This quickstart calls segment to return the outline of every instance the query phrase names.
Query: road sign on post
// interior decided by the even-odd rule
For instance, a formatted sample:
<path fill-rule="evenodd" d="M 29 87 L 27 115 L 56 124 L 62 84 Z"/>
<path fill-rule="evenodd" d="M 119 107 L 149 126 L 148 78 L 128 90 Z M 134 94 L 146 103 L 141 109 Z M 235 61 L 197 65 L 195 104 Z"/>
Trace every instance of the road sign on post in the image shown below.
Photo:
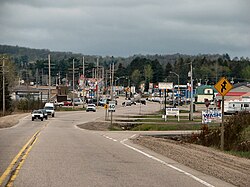
<path fill-rule="evenodd" d="M 233 88 L 233 84 L 232 86 L 231 83 L 224 77 L 223 77 L 214 85 L 216 86 L 214 86 L 217 91 L 223 96 L 224 96 Z"/>
<path fill-rule="evenodd" d="M 223 77 L 214 85 L 216 86 L 214 86 L 217 91 L 222 95 L 222 117 L 221 134 L 221 150 L 224 150 L 224 97 L 233 87 L 229 81 L 224 77 Z"/>
<path fill-rule="evenodd" d="M 115 101 L 109 101 L 109 107 L 108 108 L 109 112 L 115 112 Z"/>

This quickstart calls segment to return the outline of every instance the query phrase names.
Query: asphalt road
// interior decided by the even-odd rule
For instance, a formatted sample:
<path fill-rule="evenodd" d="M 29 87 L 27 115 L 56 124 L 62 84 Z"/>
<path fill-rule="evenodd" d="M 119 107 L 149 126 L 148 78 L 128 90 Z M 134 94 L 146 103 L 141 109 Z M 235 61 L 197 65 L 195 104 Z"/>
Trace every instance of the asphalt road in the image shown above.
<path fill-rule="evenodd" d="M 31 121 L 30 116 L 24 117 L 16 127 L 8 129 L 0 130 L 0 171 L 2 186 L 8 184 L 19 187 L 54 186 L 115 186 L 173 186 L 230 186 L 229 184 L 215 178 L 191 169 L 163 156 L 146 149 L 133 144 L 128 139 L 136 136 L 139 132 L 119 132 L 97 131 L 91 131 L 80 129 L 75 125 L 105 117 L 103 108 L 94 113 L 90 112 L 57 112 L 55 117 L 43 122 L 39 121 Z M 123 113 L 147 112 L 160 108 L 157 104 L 150 104 L 146 106 L 126 107 L 117 107 L 116 114 Z M 6 175 L 8 166 L 33 135 L 33 140 L 19 158 L 15 168 L 9 181 L 10 174 Z"/>

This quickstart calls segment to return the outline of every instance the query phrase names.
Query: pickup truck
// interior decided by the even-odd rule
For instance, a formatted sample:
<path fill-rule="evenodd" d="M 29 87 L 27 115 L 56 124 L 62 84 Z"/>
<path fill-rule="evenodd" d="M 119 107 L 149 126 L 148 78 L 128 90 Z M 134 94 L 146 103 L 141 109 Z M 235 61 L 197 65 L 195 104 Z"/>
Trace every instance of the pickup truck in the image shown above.
<path fill-rule="evenodd" d="M 34 110 L 32 113 L 32 121 L 34 121 L 34 119 L 40 119 L 42 122 L 44 118 L 44 115 L 42 111 L 40 110 Z"/>

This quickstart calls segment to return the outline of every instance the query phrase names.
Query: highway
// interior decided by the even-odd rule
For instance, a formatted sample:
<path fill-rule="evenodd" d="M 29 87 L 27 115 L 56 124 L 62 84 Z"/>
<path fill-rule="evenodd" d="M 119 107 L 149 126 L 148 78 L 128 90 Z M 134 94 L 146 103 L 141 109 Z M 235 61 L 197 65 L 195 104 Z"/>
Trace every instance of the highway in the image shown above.
<path fill-rule="evenodd" d="M 96 113 L 83 111 L 73 112 L 57 112 L 55 117 L 45 121 L 31 121 L 31 116 L 24 117 L 16 127 L 0 130 L 0 179 L 1 187 L 5 185 L 23 187 L 58 186 L 62 187 L 75 186 L 105 186 L 109 187 L 128 186 L 154 186 L 158 187 L 167 186 L 191 186 L 195 187 L 204 186 L 231 186 L 230 184 L 215 178 L 189 168 L 140 146 L 134 144 L 128 140 L 136 136 L 141 132 L 99 131 L 90 131 L 79 128 L 75 125 L 93 121 L 96 119 L 104 117 L 104 108 L 99 108 Z M 116 113 L 135 113 L 136 107 L 117 107 Z M 140 112 L 146 111 L 147 109 L 154 110 L 160 106 L 158 105 L 146 106 Z M 15 168 L 12 172 L 8 172 L 10 168 Z"/>

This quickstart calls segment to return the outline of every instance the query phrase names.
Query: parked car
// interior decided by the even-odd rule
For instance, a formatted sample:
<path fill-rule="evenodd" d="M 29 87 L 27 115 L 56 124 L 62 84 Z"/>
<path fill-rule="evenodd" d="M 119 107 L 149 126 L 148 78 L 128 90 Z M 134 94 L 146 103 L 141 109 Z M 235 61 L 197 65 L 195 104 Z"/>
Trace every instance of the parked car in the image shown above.
<path fill-rule="evenodd" d="M 125 100 L 122 104 L 122 106 L 131 106 L 132 105 L 132 101 L 130 100 Z"/>
<path fill-rule="evenodd" d="M 59 106 L 60 107 L 64 106 L 64 102 L 59 102 L 56 100 L 55 99 L 54 104 L 55 106 Z"/>
<path fill-rule="evenodd" d="M 99 99 L 99 104 L 97 105 L 101 106 L 105 106 L 103 105 L 107 104 L 107 99 L 101 99 L 100 101 Z"/>
<path fill-rule="evenodd" d="M 75 106 L 82 105 L 84 104 L 83 100 L 80 98 L 74 98 L 74 104 Z"/>
<path fill-rule="evenodd" d="M 34 110 L 32 113 L 32 121 L 34 121 L 34 119 L 40 119 L 42 122 L 44 118 L 43 112 L 40 110 Z"/>
<path fill-rule="evenodd" d="M 48 115 L 46 111 L 46 109 L 38 109 L 41 110 L 43 113 L 43 118 L 47 120 L 48 119 Z"/>
<path fill-rule="evenodd" d="M 88 104 L 86 109 L 86 113 L 87 112 L 91 111 L 96 112 L 96 105 L 94 104 Z"/>
<path fill-rule="evenodd" d="M 141 99 L 140 102 L 142 104 L 146 105 L 146 100 L 145 99 Z"/>
<path fill-rule="evenodd" d="M 118 103 L 116 99 L 113 99 L 114 102 L 115 100 L 115 105 L 119 104 Z M 110 100 L 111 102 L 111 99 L 107 99 L 107 103 L 108 105 Z"/>
<path fill-rule="evenodd" d="M 72 101 L 69 97 L 66 102 L 65 100 L 64 102 L 64 106 L 72 106 L 73 104 L 72 105 Z"/>
<path fill-rule="evenodd" d="M 91 98 L 87 99 L 87 101 L 88 104 L 93 104 L 97 105 L 97 99 L 95 98 Z"/>

